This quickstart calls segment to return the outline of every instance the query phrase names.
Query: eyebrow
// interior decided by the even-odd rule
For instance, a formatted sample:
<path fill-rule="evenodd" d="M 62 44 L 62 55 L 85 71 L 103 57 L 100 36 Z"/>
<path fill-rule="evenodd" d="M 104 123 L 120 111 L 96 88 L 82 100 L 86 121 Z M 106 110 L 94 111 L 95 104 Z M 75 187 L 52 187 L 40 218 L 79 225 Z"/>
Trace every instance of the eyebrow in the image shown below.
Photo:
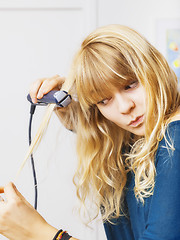
<path fill-rule="evenodd" d="M 136 81 L 140 82 L 139 81 L 137 78 L 133 78 L 135 79 L 129 79 L 125 81 L 124 82 L 119 84 L 119 87 L 122 88 Z M 100 97 L 104 91 L 102 90 L 97 90 L 93 91 L 95 90 L 90 90 L 90 94 L 92 97 L 95 92 L 95 96 L 99 95 Z M 109 84 L 112 86 L 108 89 L 112 89 L 110 88 L 112 87 L 116 89 L 118 88 L 118 86 L 116 87 L 112 85 L 114 84 Z M 111 94 L 113 90 L 109 90 L 108 93 L 108 95 L 112 95 Z M 110 98 L 107 96 L 105 96 L 102 100 L 106 98 Z M 106 91 L 107 93 L 107 90 Z"/>

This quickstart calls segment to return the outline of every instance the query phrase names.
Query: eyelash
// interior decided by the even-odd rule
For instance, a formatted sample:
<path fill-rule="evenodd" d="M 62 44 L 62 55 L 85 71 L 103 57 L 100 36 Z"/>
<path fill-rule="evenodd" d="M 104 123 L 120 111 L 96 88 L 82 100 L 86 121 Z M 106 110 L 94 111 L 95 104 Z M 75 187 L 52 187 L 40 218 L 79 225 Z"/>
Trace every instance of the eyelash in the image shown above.
<path fill-rule="evenodd" d="M 126 91 L 130 89 L 136 88 L 136 86 L 137 86 L 139 82 L 137 80 L 135 81 L 134 81 L 124 87 L 124 91 L 125 89 Z M 108 101 L 112 98 L 107 98 L 105 99 L 104 99 L 98 102 L 97 104 L 98 104 L 106 105 L 107 104 L 103 102 L 107 100 Z"/>
<path fill-rule="evenodd" d="M 105 99 L 104 99 L 98 102 L 97 104 L 99 104 L 106 105 L 105 101 L 107 100 L 108 101 L 112 98 L 107 98 Z"/>
<path fill-rule="evenodd" d="M 138 81 L 134 81 L 132 82 L 128 85 L 127 85 L 123 88 L 126 90 L 134 88 L 138 85 Z"/>

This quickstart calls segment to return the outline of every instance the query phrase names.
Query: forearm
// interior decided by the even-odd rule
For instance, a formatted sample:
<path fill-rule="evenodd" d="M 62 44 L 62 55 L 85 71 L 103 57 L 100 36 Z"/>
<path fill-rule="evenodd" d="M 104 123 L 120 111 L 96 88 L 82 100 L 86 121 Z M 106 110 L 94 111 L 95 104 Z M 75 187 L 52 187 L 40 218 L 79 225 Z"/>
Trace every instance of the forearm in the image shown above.
<path fill-rule="evenodd" d="M 58 232 L 58 230 L 46 222 L 45 220 L 32 206 L 21 194 L 17 189 L 13 183 L 8 183 L 4 188 L 0 186 L 0 193 L 5 193 L 6 201 L 0 194 L 0 233 L 9 239 L 20 240 L 18 239 L 29 240 L 53 240 Z M 78 240 L 72 237 L 71 237 L 71 240 Z"/>
<path fill-rule="evenodd" d="M 33 240 L 53 240 L 58 231 L 59 230 L 55 228 L 47 223 L 43 225 L 45 226 L 39 229 L 42 229 L 38 232 L 41 232 L 37 234 L 37 239 L 33 238 Z M 79 240 L 73 237 L 71 237 L 70 240 Z"/>
<path fill-rule="evenodd" d="M 56 234 L 58 230 L 59 229 L 57 229 L 50 225 L 46 223 L 44 224 L 40 227 L 38 227 L 37 232 L 34 233 L 34 236 L 31 236 L 30 239 L 37 240 L 42 240 L 40 239 L 47 240 L 52 240 Z"/>

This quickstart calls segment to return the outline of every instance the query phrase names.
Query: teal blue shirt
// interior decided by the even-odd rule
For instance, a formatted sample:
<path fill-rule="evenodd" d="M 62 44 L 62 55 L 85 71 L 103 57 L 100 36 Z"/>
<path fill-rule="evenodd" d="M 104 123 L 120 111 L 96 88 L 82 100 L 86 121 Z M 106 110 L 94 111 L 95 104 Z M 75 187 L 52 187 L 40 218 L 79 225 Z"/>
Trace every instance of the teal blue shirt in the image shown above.
<path fill-rule="evenodd" d="M 106 222 L 104 225 L 106 234 L 108 240 L 180 240 L 180 120 L 169 123 L 165 136 L 169 142 L 171 140 L 174 146 L 175 150 L 169 149 L 164 137 L 160 142 L 155 157 L 156 174 L 155 181 L 154 194 L 148 198 L 146 198 L 144 206 L 136 200 L 133 189 L 134 187 L 134 174 L 129 172 L 128 176 L 127 187 L 125 202 L 130 217 L 121 217 L 113 221 L 115 225 Z"/>

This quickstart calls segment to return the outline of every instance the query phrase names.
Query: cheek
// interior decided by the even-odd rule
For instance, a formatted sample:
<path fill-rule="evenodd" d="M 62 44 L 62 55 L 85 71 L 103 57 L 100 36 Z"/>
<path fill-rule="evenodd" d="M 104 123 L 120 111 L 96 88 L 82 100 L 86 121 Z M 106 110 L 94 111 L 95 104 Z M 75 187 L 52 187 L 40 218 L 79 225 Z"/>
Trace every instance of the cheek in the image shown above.
<path fill-rule="evenodd" d="M 147 103 L 147 96 L 144 90 L 142 93 L 142 104 L 144 108 L 145 109 L 146 109 Z"/>
<path fill-rule="evenodd" d="M 103 108 L 99 107 L 98 108 L 99 110 L 102 115 L 107 119 L 111 121 L 113 121 L 113 116 L 114 116 L 112 108 L 105 108 L 101 107 Z"/>
<path fill-rule="evenodd" d="M 146 108 L 147 102 L 147 98 L 145 90 L 143 87 L 140 87 L 134 96 L 134 100 L 136 104 L 136 106 L 139 106 L 143 108 L 144 109 Z"/>
<path fill-rule="evenodd" d="M 121 119 L 118 112 L 114 109 L 110 108 L 106 109 L 101 109 L 99 108 L 100 113 L 105 117 L 103 118 L 105 118 L 111 122 L 115 123 L 117 126 L 124 128 L 124 124 Z"/>
<path fill-rule="evenodd" d="M 98 107 L 98 108 L 100 112 L 105 118 L 109 119 L 109 116 L 108 111 L 105 110 L 105 109 Z"/>

